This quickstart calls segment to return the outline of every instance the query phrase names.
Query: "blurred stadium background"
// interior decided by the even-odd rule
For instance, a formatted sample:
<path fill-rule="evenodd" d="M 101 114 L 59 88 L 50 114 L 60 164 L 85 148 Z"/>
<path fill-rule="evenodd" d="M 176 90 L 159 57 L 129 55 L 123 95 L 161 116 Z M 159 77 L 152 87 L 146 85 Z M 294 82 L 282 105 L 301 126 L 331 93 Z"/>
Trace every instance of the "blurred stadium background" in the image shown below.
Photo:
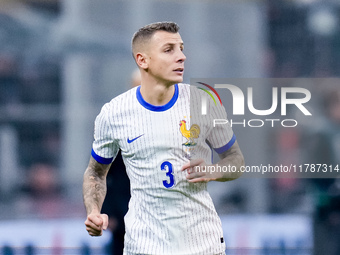
<path fill-rule="evenodd" d="M 305 125 L 303 129 L 284 129 L 248 130 L 237 127 L 235 131 L 248 163 L 276 162 L 319 162 L 330 164 L 340 164 L 340 116 L 335 113 L 340 111 L 340 88 L 336 79 L 340 73 L 340 2 L 336 0 L 278 0 L 206 1 L 106 0 L 0 0 L 0 254 L 105 254 L 110 237 L 109 232 L 101 238 L 89 238 L 83 225 L 85 218 L 81 192 L 82 176 L 89 159 L 93 134 L 93 121 L 103 104 L 130 87 L 131 74 L 136 68 L 130 52 L 130 41 L 133 33 L 140 27 L 151 22 L 169 20 L 177 22 L 181 27 L 180 32 L 185 43 L 186 65 L 185 82 L 189 83 L 191 78 L 319 78 L 319 82 L 312 86 L 314 123 Z M 224 223 L 229 255 L 276 255 L 291 254 L 340 255 L 340 217 L 339 182 L 332 179 L 266 179 L 256 178 L 211 185 L 210 189 L 218 211 Z M 330 96 L 335 115 L 326 114 Z"/>

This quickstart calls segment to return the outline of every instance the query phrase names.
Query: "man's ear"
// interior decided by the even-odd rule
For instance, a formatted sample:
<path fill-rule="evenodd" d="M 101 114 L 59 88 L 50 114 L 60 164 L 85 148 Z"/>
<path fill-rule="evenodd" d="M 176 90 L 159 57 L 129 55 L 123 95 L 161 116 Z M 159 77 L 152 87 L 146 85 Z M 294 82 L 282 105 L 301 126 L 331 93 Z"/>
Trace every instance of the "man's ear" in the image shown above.
<path fill-rule="evenodd" d="M 137 65 L 141 68 L 143 69 L 147 69 L 148 68 L 148 64 L 147 57 L 145 54 L 138 52 L 135 57 Z"/>

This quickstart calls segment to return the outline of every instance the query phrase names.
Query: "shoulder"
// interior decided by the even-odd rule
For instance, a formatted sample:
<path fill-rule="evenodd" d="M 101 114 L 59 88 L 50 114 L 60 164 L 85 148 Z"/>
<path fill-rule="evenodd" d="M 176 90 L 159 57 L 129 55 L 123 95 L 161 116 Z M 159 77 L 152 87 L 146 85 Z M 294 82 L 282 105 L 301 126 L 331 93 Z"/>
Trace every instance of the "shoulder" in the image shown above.
<path fill-rule="evenodd" d="M 125 105 L 130 103 L 131 101 L 132 100 L 136 98 L 136 93 L 137 87 L 135 87 L 115 97 L 110 101 L 105 104 L 104 103 L 103 109 L 117 108 L 117 107 L 120 108 Z"/>
<path fill-rule="evenodd" d="M 180 90 L 185 91 L 189 91 L 193 89 L 197 89 L 197 87 L 195 86 L 189 85 L 191 84 L 183 83 L 179 83 L 177 84 L 179 89 Z"/>
<path fill-rule="evenodd" d="M 191 84 L 181 83 L 176 84 L 178 85 L 179 89 L 183 90 L 181 89 L 187 89 L 191 86 L 189 85 Z"/>
<path fill-rule="evenodd" d="M 118 103 L 120 103 L 125 100 L 130 100 L 136 97 L 136 92 L 138 87 L 133 87 L 135 88 L 132 88 L 125 92 L 113 98 L 109 103 L 113 104 Z"/>
<path fill-rule="evenodd" d="M 208 103 L 209 107 L 214 104 L 212 97 L 210 92 L 197 86 L 183 83 L 180 83 L 178 84 L 180 95 L 182 94 L 182 97 L 186 97 L 192 105 L 196 104 L 201 105 L 203 101 L 207 103 Z"/>
<path fill-rule="evenodd" d="M 129 109 L 136 98 L 136 87 L 133 88 L 115 97 L 110 101 L 106 103 L 103 105 L 99 114 L 98 117 L 100 116 L 104 118 L 111 118 L 116 115 L 122 112 L 124 112 L 124 109 Z"/>
<path fill-rule="evenodd" d="M 178 83 L 179 90 L 182 91 L 190 93 L 193 95 L 204 95 L 205 92 L 197 86 L 188 84 L 186 83 Z"/>
<path fill-rule="evenodd" d="M 197 87 L 197 86 L 192 85 L 184 83 L 178 83 L 179 93 L 182 94 L 187 95 L 191 98 L 189 99 L 197 98 L 201 98 L 204 94 L 205 92 Z"/>

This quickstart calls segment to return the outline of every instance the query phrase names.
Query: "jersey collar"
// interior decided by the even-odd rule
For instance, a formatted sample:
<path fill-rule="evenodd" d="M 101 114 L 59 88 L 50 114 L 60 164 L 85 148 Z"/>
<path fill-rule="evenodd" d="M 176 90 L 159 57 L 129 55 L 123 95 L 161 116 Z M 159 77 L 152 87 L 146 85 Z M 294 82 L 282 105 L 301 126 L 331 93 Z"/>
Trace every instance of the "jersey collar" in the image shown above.
<path fill-rule="evenodd" d="M 141 86 L 137 87 L 136 93 L 137 99 L 142 106 L 147 109 L 153 111 L 160 112 L 165 111 L 171 108 L 176 102 L 178 98 L 179 91 L 178 86 L 178 84 L 175 84 L 175 91 L 173 96 L 170 101 L 166 104 L 161 106 L 156 106 L 149 103 L 144 100 L 141 94 L 140 90 Z"/>

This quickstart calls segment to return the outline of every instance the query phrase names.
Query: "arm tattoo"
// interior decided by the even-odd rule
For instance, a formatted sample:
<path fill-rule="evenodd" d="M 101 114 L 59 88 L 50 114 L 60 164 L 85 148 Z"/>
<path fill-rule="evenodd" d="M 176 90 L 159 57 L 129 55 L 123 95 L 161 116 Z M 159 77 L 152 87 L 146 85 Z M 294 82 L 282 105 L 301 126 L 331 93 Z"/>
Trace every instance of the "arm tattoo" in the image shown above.
<path fill-rule="evenodd" d="M 87 213 L 89 214 L 94 210 L 98 210 L 100 213 L 104 199 L 106 195 L 106 176 L 110 165 L 105 165 L 101 164 L 96 161 L 91 157 L 89 164 L 84 174 L 83 187 L 83 195 L 84 203 Z"/>
<path fill-rule="evenodd" d="M 219 164 L 224 165 L 228 165 L 235 166 L 237 170 L 236 172 L 226 172 L 224 176 L 225 177 L 220 180 L 222 181 L 226 181 L 233 180 L 239 178 L 242 174 L 240 171 L 241 166 L 244 166 L 245 162 L 244 163 L 244 158 L 242 153 L 237 142 L 237 140 L 234 145 L 227 151 L 221 154 L 219 154 L 220 159 Z"/>

